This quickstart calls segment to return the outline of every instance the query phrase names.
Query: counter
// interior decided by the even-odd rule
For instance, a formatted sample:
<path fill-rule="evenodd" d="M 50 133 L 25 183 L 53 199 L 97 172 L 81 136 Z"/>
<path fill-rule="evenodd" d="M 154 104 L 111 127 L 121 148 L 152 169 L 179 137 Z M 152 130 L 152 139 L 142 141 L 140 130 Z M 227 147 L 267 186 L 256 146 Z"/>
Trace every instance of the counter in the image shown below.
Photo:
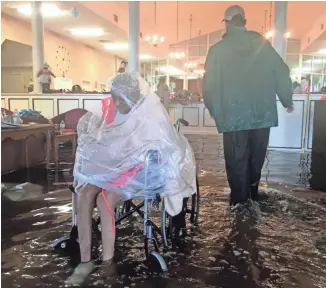
<path fill-rule="evenodd" d="M 322 95 L 314 95 L 294 94 L 293 99 L 296 110 L 291 114 L 287 114 L 279 100 L 277 102 L 279 122 L 279 126 L 271 129 L 269 148 L 272 149 L 293 150 L 291 151 L 311 150 L 312 146 L 312 137 L 314 110 L 316 101 L 320 99 Z M 91 111 L 98 111 L 101 107 L 101 99 L 107 97 L 107 94 L 45 94 L 41 95 L 33 94 L 2 94 L 1 99 L 2 107 L 6 108 L 12 111 L 27 108 L 33 109 L 41 112 L 45 117 L 50 118 L 75 108 L 82 108 Z M 217 134 L 214 120 L 210 116 L 203 103 L 190 103 L 185 105 L 177 103 L 170 105 L 169 111 L 170 119 L 174 122 L 179 118 L 183 118 L 189 122 L 189 127 L 182 127 L 182 132 L 186 134 Z"/>
<path fill-rule="evenodd" d="M 293 113 L 288 114 L 278 99 L 277 103 L 279 126 L 271 129 L 269 148 L 277 150 L 284 150 L 301 151 L 302 149 L 310 151 L 312 147 L 312 139 L 313 125 L 314 111 L 317 101 L 321 99 L 322 95 L 294 94 L 293 99 L 295 109 Z M 175 120 L 182 117 L 190 123 L 189 127 L 182 128 L 183 133 L 196 134 L 204 133 L 205 134 L 217 134 L 215 123 L 210 116 L 207 109 L 203 103 L 199 103 L 197 104 L 186 104 L 188 105 L 176 104 L 170 106 L 170 115 L 173 120 Z"/>
<path fill-rule="evenodd" d="M 32 109 L 41 112 L 44 117 L 48 118 L 52 118 L 60 114 L 76 108 L 82 108 L 91 111 L 96 111 L 97 109 L 101 109 L 101 99 L 108 97 L 108 94 L 26 94 L 28 93 L 22 94 L 2 93 L 1 98 L 1 107 L 5 108 L 12 111 L 16 110 L 27 109 Z"/>

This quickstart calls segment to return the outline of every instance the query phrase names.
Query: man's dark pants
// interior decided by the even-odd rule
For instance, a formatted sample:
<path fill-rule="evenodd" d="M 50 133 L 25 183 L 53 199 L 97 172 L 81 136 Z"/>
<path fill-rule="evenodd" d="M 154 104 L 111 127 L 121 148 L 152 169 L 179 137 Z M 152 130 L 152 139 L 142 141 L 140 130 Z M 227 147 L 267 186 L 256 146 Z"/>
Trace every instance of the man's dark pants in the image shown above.
<path fill-rule="evenodd" d="M 238 203 L 245 203 L 248 199 L 257 200 L 258 198 L 258 187 L 261 176 L 261 171 L 263 166 L 269 140 L 270 128 L 265 128 L 263 129 L 229 132 L 223 133 L 224 152 L 227 176 L 231 191 L 230 204 L 234 205 Z"/>

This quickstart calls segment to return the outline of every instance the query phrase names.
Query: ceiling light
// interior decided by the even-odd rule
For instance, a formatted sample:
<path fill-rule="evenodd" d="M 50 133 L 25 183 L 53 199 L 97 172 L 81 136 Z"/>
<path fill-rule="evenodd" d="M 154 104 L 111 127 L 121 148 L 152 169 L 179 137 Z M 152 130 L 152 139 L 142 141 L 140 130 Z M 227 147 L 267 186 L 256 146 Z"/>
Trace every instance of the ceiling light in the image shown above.
<path fill-rule="evenodd" d="M 56 4 L 50 3 L 43 3 L 41 7 L 41 10 L 42 16 L 47 17 L 55 17 L 59 16 L 63 14 L 63 11 L 58 8 Z M 25 15 L 26 16 L 31 16 L 32 14 L 32 9 L 31 5 L 21 5 L 16 8 L 18 12 Z"/>
<path fill-rule="evenodd" d="M 201 69 L 197 70 L 194 70 L 194 73 L 199 74 L 204 74 L 205 72 L 205 70 Z"/>
<path fill-rule="evenodd" d="M 274 31 L 272 31 L 274 30 L 270 31 L 265 34 L 265 38 L 268 39 L 272 38 L 274 35 Z"/>
<path fill-rule="evenodd" d="M 184 65 L 185 67 L 190 68 L 194 68 L 198 65 L 196 63 L 188 62 L 187 61 Z"/>
<path fill-rule="evenodd" d="M 105 49 L 110 50 L 128 50 L 128 43 L 106 43 L 104 46 Z"/>
<path fill-rule="evenodd" d="M 186 75 L 186 72 L 182 70 L 177 68 L 178 67 L 171 66 L 167 65 L 169 66 L 161 66 L 157 69 L 161 72 L 166 73 L 172 76 L 177 75 Z"/>
<path fill-rule="evenodd" d="M 158 34 L 153 34 L 152 36 L 146 35 L 145 37 L 145 41 L 151 44 L 156 47 L 157 47 L 158 44 L 160 44 L 164 43 L 165 39 L 163 36 L 159 36 Z"/>
<path fill-rule="evenodd" d="M 96 37 L 104 35 L 104 30 L 100 28 L 72 28 L 74 29 L 70 29 L 71 34 L 75 36 L 81 36 Z"/>
<path fill-rule="evenodd" d="M 170 54 L 169 52 L 169 57 L 172 58 L 177 59 L 181 59 L 185 57 L 185 53 L 183 52 L 171 52 Z"/>
<path fill-rule="evenodd" d="M 284 34 L 285 38 L 287 39 L 291 37 L 291 33 L 289 32 L 288 32 Z"/>
<path fill-rule="evenodd" d="M 321 51 L 320 49 L 318 53 L 321 54 L 326 55 L 326 49 L 321 49 Z"/>
<path fill-rule="evenodd" d="M 153 58 L 153 56 L 145 54 L 146 55 L 140 55 L 139 59 L 142 60 L 149 60 Z"/>

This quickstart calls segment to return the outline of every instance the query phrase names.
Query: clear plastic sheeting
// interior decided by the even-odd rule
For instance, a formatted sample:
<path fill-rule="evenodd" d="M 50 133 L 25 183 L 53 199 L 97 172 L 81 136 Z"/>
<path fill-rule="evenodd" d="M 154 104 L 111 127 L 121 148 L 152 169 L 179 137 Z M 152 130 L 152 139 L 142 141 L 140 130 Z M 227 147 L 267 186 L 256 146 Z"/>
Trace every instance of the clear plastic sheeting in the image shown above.
<path fill-rule="evenodd" d="M 111 96 L 102 101 L 102 110 L 97 113 L 87 113 L 80 120 L 78 124 L 78 145 L 74 170 L 74 176 L 77 182 L 88 183 L 109 191 L 116 191 L 125 199 L 156 195 L 167 196 L 188 197 L 195 192 L 195 184 L 196 166 L 193 152 L 186 138 L 176 131 L 158 97 L 138 74 L 124 73 L 115 77 L 110 84 L 112 88 Z"/>

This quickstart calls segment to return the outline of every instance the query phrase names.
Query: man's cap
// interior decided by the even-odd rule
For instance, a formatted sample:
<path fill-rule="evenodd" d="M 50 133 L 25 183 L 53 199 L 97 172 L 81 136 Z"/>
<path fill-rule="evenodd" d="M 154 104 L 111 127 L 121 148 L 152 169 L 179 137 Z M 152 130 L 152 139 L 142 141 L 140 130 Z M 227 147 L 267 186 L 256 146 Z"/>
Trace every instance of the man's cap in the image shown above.
<path fill-rule="evenodd" d="M 224 17 L 223 21 L 231 21 L 233 17 L 237 15 L 241 15 L 245 21 L 246 18 L 244 9 L 240 6 L 238 5 L 234 5 L 229 7 L 225 10 Z"/>

